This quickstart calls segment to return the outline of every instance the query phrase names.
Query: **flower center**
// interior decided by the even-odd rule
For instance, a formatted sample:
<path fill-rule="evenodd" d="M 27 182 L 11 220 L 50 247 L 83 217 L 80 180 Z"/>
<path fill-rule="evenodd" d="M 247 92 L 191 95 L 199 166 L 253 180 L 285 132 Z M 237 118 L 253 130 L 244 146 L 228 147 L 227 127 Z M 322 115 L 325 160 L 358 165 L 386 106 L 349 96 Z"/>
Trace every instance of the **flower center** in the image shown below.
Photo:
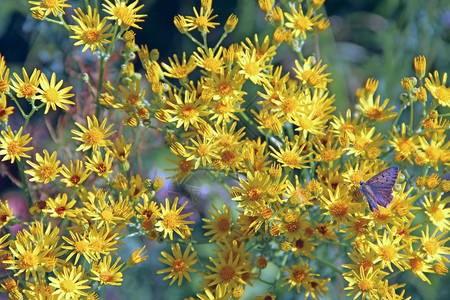
<path fill-rule="evenodd" d="M 93 29 L 92 29 L 85 32 L 85 39 L 89 42 L 97 42 L 99 37 L 99 32 L 97 30 Z"/>
<path fill-rule="evenodd" d="M 174 261 L 172 266 L 172 270 L 177 273 L 183 273 L 186 268 L 186 264 L 184 260 L 180 258 Z"/>
<path fill-rule="evenodd" d="M 45 91 L 43 95 L 47 102 L 55 103 L 59 101 L 59 95 L 57 90 L 53 88 L 49 88 L 49 89 Z"/>
<path fill-rule="evenodd" d="M 176 213 L 172 212 L 168 212 L 163 216 L 163 220 L 164 228 L 168 229 L 172 229 L 172 230 L 176 229 L 179 225 L 180 224 L 179 219 L 179 215 Z"/>

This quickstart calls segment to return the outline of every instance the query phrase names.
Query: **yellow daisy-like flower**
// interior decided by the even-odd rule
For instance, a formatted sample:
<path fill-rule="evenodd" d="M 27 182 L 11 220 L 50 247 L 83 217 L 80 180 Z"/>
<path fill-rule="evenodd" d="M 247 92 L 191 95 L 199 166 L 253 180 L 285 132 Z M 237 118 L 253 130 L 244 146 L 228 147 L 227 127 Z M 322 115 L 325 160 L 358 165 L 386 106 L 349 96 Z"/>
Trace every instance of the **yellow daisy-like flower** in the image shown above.
<path fill-rule="evenodd" d="M 224 62 L 221 58 L 223 47 L 219 47 L 219 48 L 215 54 L 213 49 L 209 48 L 205 50 L 199 46 L 196 53 L 195 51 L 193 55 L 196 65 L 210 72 L 214 73 L 218 73 L 222 71 L 224 67 Z"/>
<path fill-rule="evenodd" d="M 439 75 L 438 71 L 434 71 L 434 76 L 430 73 L 428 78 L 425 79 L 425 86 L 430 92 L 433 96 L 438 101 L 439 105 L 443 106 L 450 107 L 450 88 L 445 86 L 446 85 L 447 77 L 447 73 L 444 73 L 442 80 L 442 85 L 440 82 Z"/>
<path fill-rule="evenodd" d="M 195 16 L 188 16 L 184 19 L 186 19 L 186 23 L 183 27 L 188 29 L 188 31 L 191 31 L 197 29 L 203 34 L 208 33 L 210 33 L 209 28 L 215 28 L 216 25 L 220 25 L 220 23 L 212 22 L 210 22 L 218 16 L 218 15 L 211 16 L 213 9 L 206 9 L 202 7 L 201 6 L 200 13 L 197 11 L 195 7 L 193 8 Z"/>
<path fill-rule="evenodd" d="M 63 83 L 63 79 L 56 84 L 56 74 L 53 72 L 50 82 L 48 80 L 45 74 L 42 73 L 40 77 L 40 94 L 35 97 L 35 99 L 39 100 L 46 104 L 45 113 L 46 115 L 51 107 L 54 111 L 59 107 L 65 110 L 68 110 L 68 107 L 64 104 L 75 104 L 73 101 L 67 100 L 75 95 L 67 93 L 73 88 L 71 86 L 60 89 Z"/>
<path fill-rule="evenodd" d="M 9 118 L 8 116 L 12 114 L 14 110 L 14 107 L 10 106 L 7 105 L 7 101 L 6 94 L 2 93 L 0 96 L 0 121 L 2 121 L 7 123 Z"/>
<path fill-rule="evenodd" d="M 26 68 L 22 68 L 23 77 L 23 81 L 16 72 L 13 74 L 17 82 L 13 80 L 11 88 L 16 92 L 17 97 L 22 98 L 31 99 L 35 99 L 37 94 L 39 91 L 39 87 L 40 77 L 41 73 L 40 70 L 34 69 L 30 77 L 28 75 L 25 69 Z"/>
<path fill-rule="evenodd" d="M 427 257 L 427 261 L 436 261 L 446 263 L 448 264 L 450 261 L 446 256 L 450 254 L 450 248 L 445 246 L 446 242 L 450 240 L 450 236 L 446 238 L 447 233 L 445 232 L 436 237 L 439 230 L 437 227 L 431 236 L 429 234 L 429 227 L 427 224 L 425 233 L 422 229 L 422 237 L 420 238 L 421 244 L 421 250 L 425 253 Z"/>
<path fill-rule="evenodd" d="M 110 155 L 109 152 L 106 153 L 104 158 L 103 158 L 101 153 L 98 151 L 93 154 L 93 155 L 92 159 L 88 157 L 86 157 L 87 160 L 86 165 L 87 169 L 88 169 L 95 172 L 100 176 L 106 177 L 113 172 L 112 168 L 111 170 L 113 158 L 110 159 Z"/>
<path fill-rule="evenodd" d="M 165 207 L 161 203 L 161 209 L 159 220 L 156 224 L 156 230 L 164 232 L 164 239 L 168 234 L 171 241 L 173 238 L 173 233 L 175 232 L 179 234 L 183 238 L 185 238 L 186 230 L 193 230 L 186 225 L 196 223 L 192 221 L 183 220 L 194 213 L 192 212 L 185 214 L 180 214 L 181 212 L 187 204 L 187 202 L 177 209 L 178 199 L 177 196 L 174 200 L 172 207 L 170 207 L 169 200 L 167 197 L 165 200 Z"/>
<path fill-rule="evenodd" d="M 168 104 L 173 108 L 165 110 L 173 115 L 170 122 L 177 122 L 176 127 L 178 128 L 183 125 L 185 132 L 189 127 L 189 125 L 193 125 L 194 127 L 198 127 L 198 125 L 206 122 L 202 118 L 210 113 L 206 110 L 207 106 L 203 104 L 200 99 L 196 97 L 196 94 L 185 91 L 184 96 L 184 102 L 181 97 L 175 94 L 174 96 L 176 103 L 168 102 Z"/>
<path fill-rule="evenodd" d="M 365 271 L 363 266 L 361 266 L 357 273 L 354 269 L 350 272 L 343 275 L 345 279 L 349 282 L 349 286 L 344 289 L 350 291 L 347 296 L 355 295 L 353 299 L 355 299 L 361 296 L 361 299 L 377 299 L 378 286 L 379 286 L 385 274 L 379 269 L 370 268 L 369 271 Z"/>
<path fill-rule="evenodd" d="M 32 139 L 32 137 L 29 137 L 29 133 L 22 136 L 23 127 L 20 128 L 15 136 L 9 125 L 7 131 L 3 130 L 1 133 L 4 138 L 0 137 L 0 155 L 4 155 L 2 161 L 11 160 L 11 163 L 14 163 L 15 159 L 21 161 L 21 157 L 29 158 L 30 156 L 24 153 L 25 152 L 33 149 L 33 147 L 25 147 Z"/>
<path fill-rule="evenodd" d="M 121 85 L 120 84 L 118 94 L 127 102 L 124 104 L 120 104 L 115 107 L 127 107 L 127 105 L 133 105 L 133 106 L 141 104 L 141 100 L 145 95 L 145 89 L 141 89 L 140 80 L 133 81 L 129 80 L 127 80 L 127 87 Z"/>
<path fill-rule="evenodd" d="M 112 257 L 109 255 L 103 257 L 103 260 L 100 261 L 92 266 L 91 271 L 95 276 L 90 279 L 97 281 L 102 285 L 120 285 L 123 280 L 123 274 L 119 271 L 123 264 L 117 266 L 121 258 L 119 256 L 115 263 L 111 266 Z"/>
<path fill-rule="evenodd" d="M 358 156 L 368 154 L 371 149 L 376 149 L 385 143 L 381 138 L 381 132 L 374 136 L 375 131 L 375 127 L 369 128 L 363 127 L 365 128 L 358 128 L 354 134 L 350 134 L 349 136 L 351 144 L 343 150 L 346 150 L 348 155 L 352 155 Z"/>
<path fill-rule="evenodd" d="M 400 132 L 398 132 L 397 128 L 393 126 L 393 130 L 394 131 L 390 132 L 391 137 L 388 141 L 394 148 L 396 152 L 397 152 L 395 156 L 395 160 L 401 162 L 406 158 L 412 165 L 412 157 L 417 149 L 418 148 L 416 136 L 407 136 L 406 129 L 406 124 L 402 122 Z"/>
<path fill-rule="evenodd" d="M 388 267 L 391 272 L 393 271 L 391 264 L 393 264 L 403 272 L 405 260 L 404 262 L 405 255 L 399 252 L 407 245 L 401 245 L 400 242 L 403 236 L 399 236 L 392 233 L 388 234 L 388 230 L 384 230 L 384 234 L 381 240 L 377 233 L 375 234 L 376 238 L 376 243 L 369 243 L 370 247 L 377 253 L 377 257 L 373 263 L 381 262 L 381 268 Z"/>
<path fill-rule="evenodd" d="M 300 80 L 302 84 L 309 88 L 315 88 L 323 90 L 327 90 L 327 83 L 333 80 L 327 78 L 331 73 L 324 74 L 323 71 L 326 69 L 327 65 L 320 66 L 322 61 L 317 62 L 319 63 L 314 63 L 315 61 L 314 57 L 310 56 L 305 60 L 302 67 L 296 59 L 295 62 L 296 68 L 292 68 L 297 75 L 295 76 Z"/>
<path fill-rule="evenodd" d="M 238 207 L 244 207 L 246 213 L 251 212 L 255 214 L 261 211 L 261 209 L 266 207 L 269 200 L 269 196 L 268 191 L 270 187 L 272 182 L 270 177 L 267 173 L 263 172 L 255 171 L 257 172 L 247 172 L 247 178 L 239 177 L 239 187 L 233 187 L 233 196 L 232 200 L 239 202 Z"/>
<path fill-rule="evenodd" d="M 4 201 L 0 199 L 0 229 L 6 225 L 7 225 L 10 220 L 12 216 L 12 209 L 9 208 L 8 201 L 6 200 Z"/>
<path fill-rule="evenodd" d="M 69 0 L 41 0 L 39 1 L 27 1 L 31 4 L 36 6 L 29 9 L 34 13 L 38 13 L 43 14 L 43 17 L 46 17 L 52 13 L 56 18 L 59 14 L 65 14 L 64 9 L 64 8 L 71 7 L 71 5 L 64 3 L 68 1 Z"/>
<path fill-rule="evenodd" d="M 312 280 L 314 277 L 320 275 L 309 272 L 314 269 L 314 267 L 308 268 L 308 260 L 306 260 L 304 264 L 300 258 L 300 262 L 296 265 L 292 265 L 288 268 L 283 267 L 282 269 L 288 272 L 290 274 L 282 279 L 287 281 L 280 286 L 289 285 L 289 290 L 295 286 L 297 290 L 297 293 L 300 293 L 300 287 L 303 286 L 305 287 L 306 283 Z"/>
<path fill-rule="evenodd" d="M 266 65 L 267 60 L 265 56 L 258 58 L 257 53 L 255 48 L 253 51 L 241 51 L 238 56 L 238 65 L 242 68 L 238 73 L 243 74 L 246 79 L 250 79 L 254 84 L 260 85 L 268 82 L 270 78 L 269 74 L 266 71 L 272 68 L 272 65 Z"/>
<path fill-rule="evenodd" d="M 62 268 L 62 270 L 53 270 L 55 277 L 49 277 L 50 283 L 49 285 L 56 288 L 55 292 L 52 294 L 58 297 L 58 299 L 77 299 L 81 296 L 86 297 L 88 294 L 82 290 L 90 289 L 92 287 L 85 285 L 88 281 L 88 279 L 84 279 L 85 277 L 84 270 L 82 266 L 77 267 L 73 265 L 69 265 Z"/>
<path fill-rule="evenodd" d="M 84 163 L 81 161 L 77 159 L 76 162 L 76 167 L 74 167 L 74 164 L 72 160 L 70 162 L 70 170 L 67 166 L 63 165 L 62 166 L 61 174 L 64 178 L 60 180 L 65 183 L 67 187 L 73 187 L 71 186 L 77 187 L 87 179 L 91 172 L 90 170 L 84 170 Z"/>
<path fill-rule="evenodd" d="M 39 243 L 35 244 L 30 239 L 26 239 L 22 238 L 10 243 L 10 251 L 12 255 L 8 261 L 8 259 L 2 262 L 6 265 L 10 265 L 7 269 L 17 270 L 15 272 L 16 276 L 17 276 L 25 271 L 25 278 L 27 281 L 31 273 L 33 278 L 37 278 L 37 272 L 45 272 L 44 262 L 49 251 L 48 249 L 43 249 L 43 243 Z"/>
<path fill-rule="evenodd" d="M 186 54 L 187 53 L 183 52 L 183 56 L 181 62 L 181 64 L 176 54 L 173 55 L 173 61 L 170 57 L 168 58 L 170 65 L 163 63 L 160 65 L 168 72 L 164 72 L 164 75 L 171 78 L 175 78 L 180 79 L 187 78 L 187 77 L 191 72 L 195 70 L 196 66 L 195 61 L 193 56 L 190 56 L 188 62 L 186 59 Z"/>
<path fill-rule="evenodd" d="M 112 142 L 110 140 L 106 139 L 116 131 L 108 132 L 112 127 L 114 125 L 112 124 L 105 128 L 107 120 L 106 117 L 100 125 L 95 115 L 91 119 L 88 115 L 87 117 L 88 128 L 86 128 L 77 122 L 74 123 L 82 130 L 82 132 L 75 130 L 70 131 L 78 137 L 73 137 L 73 139 L 83 142 L 75 151 L 86 151 L 92 148 L 95 152 L 101 147 L 111 146 Z"/>
<path fill-rule="evenodd" d="M 208 211 L 211 216 L 212 220 L 204 218 L 202 220 L 208 224 L 203 226 L 204 229 L 208 229 L 210 230 L 203 235 L 208 236 L 213 235 L 208 242 L 213 242 L 216 240 L 225 240 L 231 233 L 231 229 L 233 225 L 231 213 L 228 207 L 223 203 L 223 211 L 219 211 L 213 203 L 213 207 L 216 212 L 216 215 L 210 211 Z"/>
<path fill-rule="evenodd" d="M 285 149 L 282 149 L 282 145 L 279 144 L 278 141 L 276 142 L 279 149 L 279 151 L 275 150 L 272 146 L 269 146 L 273 153 L 270 153 L 272 157 L 274 157 L 283 167 L 298 168 L 298 169 L 308 167 L 303 165 L 309 161 L 305 159 L 313 153 L 310 153 L 302 156 L 303 150 L 306 146 L 306 142 L 299 146 L 300 141 L 300 137 L 293 143 L 289 142 L 287 135 L 285 138 Z"/>
<path fill-rule="evenodd" d="M 362 112 L 364 116 L 372 120 L 380 122 L 385 122 L 396 117 L 397 113 L 391 111 L 395 109 L 395 106 L 388 108 L 390 109 L 385 109 L 390 99 L 386 99 L 380 107 L 380 96 L 378 95 L 374 101 L 372 93 L 367 98 L 367 99 L 360 97 L 359 100 L 361 106 L 357 108 Z"/>
<path fill-rule="evenodd" d="M 106 3 L 102 3 L 102 6 L 105 8 L 102 10 L 112 16 L 106 18 L 109 20 L 117 20 L 119 26 L 134 27 L 139 29 L 143 29 L 135 23 L 145 21 L 141 18 L 148 16 L 144 14 L 142 16 L 136 13 L 145 5 L 136 6 L 140 0 L 137 0 L 127 6 L 128 1 L 120 0 L 115 0 L 115 4 L 112 4 L 109 0 L 105 0 Z"/>
<path fill-rule="evenodd" d="M 312 31 L 314 28 L 314 23 L 323 15 L 321 14 L 316 15 L 313 17 L 311 17 L 314 11 L 312 7 L 307 10 L 306 16 L 303 12 L 300 6 L 298 12 L 295 6 L 291 5 L 291 10 L 292 14 L 285 12 L 285 16 L 288 21 L 285 25 L 288 29 L 289 28 L 293 29 L 293 33 L 295 37 L 302 35 L 303 39 L 306 39 L 306 35 L 307 31 Z"/>
<path fill-rule="evenodd" d="M 77 201 L 75 200 L 68 201 L 68 197 L 65 193 L 63 194 L 58 194 L 56 198 L 48 198 L 46 202 L 47 202 L 46 209 L 41 210 L 45 213 L 50 213 L 50 216 L 54 218 L 72 218 L 76 216 L 74 207 Z"/>
<path fill-rule="evenodd" d="M 10 72 L 9 68 L 7 68 L 4 57 L 0 53 L 0 95 L 9 91 L 9 83 L 10 85 L 9 72 Z"/>
<path fill-rule="evenodd" d="M 190 277 L 189 272 L 196 272 L 196 270 L 190 267 L 197 262 L 196 256 L 197 254 L 195 251 L 189 255 L 190 249 L 188 245 L 182 255 L 181 251 L 179 243 L 171 245 L 173 256 L 166 252 L 162 250 L 161 255 L 165 258 L 157 258 L 162 262 L 170 266 L 169 268 L 158 270 L 156 274 L 161 274 L 171 272 L 162 279 L 165 280 L 172 278 L 170 285 L 178 279 L 178 285 L 181 285 L 183 278 L 185 278 L 189 281 L 191 281 Z"/>
<path fill-rule="evenodd" d="M 36 163 L 29 160 L 27 162 L 33 169 L 24 171 L 29 175 L 33 177 L 29 181 L 42 182 L 46 184 L 58 177 L 60 171 L 64 168 L 59 167 L 60 161 L 57 161 L 57 153 L 54 151 L 50 157 L 48 152 L 45 148 L 43 151 L 44 157 L 37 153 L 36 154 Z"/>
<path fill-rule="evenodd" d="M 441 201 L 442 194 L 436 195 L 438 196 L 433 197 L 431 193 L 430 193 L 429 197 L 425 196 L 424 205 L 425 212 L 428 216 L 429 220 L 443 232 L 446 231 L 448 232 L 450 229 L 450 208 L 446 207 L 447 204 L 450 200 L 450 198 L 447 198 Z"/>
<path fill-rule="evenodd" d="M 242 263 L 241 258 L 239 254 L 226 256 L 220 255 L 218 259 L 210 259 L 214 266 L 206 265 L 213 272 L 205 277 L 209 286 L 219 285 L 228 290 L 232 289 L 236 286 L 243 284 L 246 285 L 245 281 L 243 281 L 242 276 L 243 273 L 247 272 L 248 265 Z"/>
<path fill-rule="evenodd" d="M 107 44 L 111 42 L 106 38 L 113 36 L 113 33 L 104 33 L 111 27 L 112 23 L 105 26 L 107 20 L 105 16 L 100 22 L 100 17 L 98 13 L 97 9 L 92 10 L 91 6 L 88 6 L 88 13 L 87 15 L 83 12 L 81 8 L 76 9 L 75 12 L 77 16 L 71 16 L 79 25 L 68 25 L 74 31 L 75 35 L 69 37 L 78 40 L 74 45 L 76 46 L 85 44 L 82 50 L 83 53 L 90 47 L 92 54 L 98 46 L 102 51 L 105 51 L 104 44 Z"/>
<path fill-rule="evenodd" d="M 212 159 L 219 159 L 219 155 L 217 154 L 217 150 L 215 146 L 215 142 L 214 139 L 203 136 L 203 138 L 198 134 L 196 140 L 191 137 L 190 141 L 193 145 L 191 146 L 186 145 L 186 150 L 191 150 L 184 155 L 188 161 L 193 160 L 195 161 L 194 169 L 197 169 L 201 163 L 204 168 L 208 165 L 212 165 Z"/>
<path fill-rule="evenodd" d="M 63 238 L 67 245 L 63 245 L 63 249 L 69 250 L 70 252 L 66 259 L 68 262 L 75 254 L 75 264 L 77 264 L 81 254 L 89 264 L 94 257 L 89 246 L 89 242 L 87 238 L 87 234 L 86 232 L 82 234 L 76 233 L 69 231 L 71 239 L 65 236 Z"/>

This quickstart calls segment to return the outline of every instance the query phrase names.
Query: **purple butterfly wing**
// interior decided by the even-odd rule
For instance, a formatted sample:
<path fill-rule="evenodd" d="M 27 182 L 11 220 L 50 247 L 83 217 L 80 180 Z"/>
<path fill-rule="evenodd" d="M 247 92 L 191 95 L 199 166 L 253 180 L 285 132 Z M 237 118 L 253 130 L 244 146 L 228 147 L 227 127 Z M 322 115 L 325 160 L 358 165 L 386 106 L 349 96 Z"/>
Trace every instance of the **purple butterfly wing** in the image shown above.
<path fill-rule="evenodd" d="M 397 180 L 399 172 L 399 168 L 398 166 L 394 166 L 389 168 L 382 171 L 368 180 L 366 183 L 367 184 L 373 189 L 371 190 L 384 189 L 391 189 L 391 192 Z"/>
<path fill-rule="evenodd" d="M 361 189 L 362 193 L 366 198 L 369 204 L 369 206 L 372 212 L 376 209 L 378 209 L 378 205 L 386 207 L 391 203 L 393 199 L 392 190 L 395 184 L 398 177 L 399 172 L 399 168 L 396 166 L 384 170 L 371 178 L 365 183 L 362 184 Z"/>
<path fill-rule="evenodd" d="M 391 203 L 393 199 L 393 194 L 392 196 L 393 191 L 392 188 L 388 189 L 382 188 L 384 189 L 379 188 L 377 189 L 372 189 L 374 195 L 376 200 L 376 203 L 381 206 L 386 207 Z"/>

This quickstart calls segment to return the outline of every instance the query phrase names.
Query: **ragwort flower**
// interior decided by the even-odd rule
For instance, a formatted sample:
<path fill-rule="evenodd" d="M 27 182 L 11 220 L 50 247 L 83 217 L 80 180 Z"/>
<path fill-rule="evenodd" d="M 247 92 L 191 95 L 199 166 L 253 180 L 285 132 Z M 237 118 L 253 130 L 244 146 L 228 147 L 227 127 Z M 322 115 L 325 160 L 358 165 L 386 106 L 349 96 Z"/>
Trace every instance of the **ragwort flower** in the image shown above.
<path fill-rule="evenodd" d="M 109 0 L 105 0 L 106 3 L 102 3 L 103 8 L 104 6 L 103 12 L 104 11 L 112 16 L 106 18 L 109 20 L 117 20 L 119 26 L 134 27 L 139 29 L 143 29 L 135 23 L 145 21 L 141 18 L 148 16 L 144 14 L 140 15 L 136 13 L 145 5 L 136 6 L 139 0 L 137 0 L 127 6 L 128 1 L 120 0 L 115 0 L 115 4 L 112 4 Z"/>
<path fill-rule="evenodd" d="M 25 173 L 33 177 L 29 180 L 32 182 L 43 182 L 46 184 L 58 177 L 59 173 L 62 169 L 62 167 L 59 167 L 60 161 L 57 161 L 57 153 L 53 152 L 51 157 L 46 149 L 45 149 L 43 150 L 44 156 L 43 158 L 39 153 L 36 153 L 36 163 L 29 160 L 26 162 L 34 169 L 26 170 Z"/>
<path fill-rule="evenodd" d="M 105 51 L 104 44 L 111 43 L 107 38 L 113 36 L 113 33 L 104 33 L 111 27 L 111 23 L 105 26 L 107 19 L 103 18 L 100 22 L 100 17 L 96 9 L 92 10 L 91 6 L 88 6 L 88 12 L 87 16 L 79 7 L 75 12 L 77 16 L 71 16 L 79 25 L 68 25 L 74 31 L 75 35 L 69 37 L 78 40 L 74 45 L 76 46 L 85 44 L 81 52 L 83 52 L 90 48 L 93 54 L 97 47 L 104 51 Z"/>
<path fill-rule="evenodd" d="M 178 285 L 181 285 L 183 278 L 186 278 L 189 282 L 191 279 L 189 273 L 196 272 L 196 270 L 190 267 L 197 262 L 196 256 L 197 254 L 195 251 L 189 255 L 190 248 L 188 245 L 182 255 L 179 243 L 177 243 L 171 245 L 173 256 L 164 251 L 161 252 L 161 255 L 165 258 L 157 258 L 162 262 L 170 266 L 169 268 L 158 270 L 157 273 L 160 274 L 170 272 L 164 279 L 165 280 L 172 278 L 170 285 L 178 279 Z"/>
<path fill-rule="evenodd" d="M 11 163 L 14 163 L 15 159 L 21 162 L 21 157 L 25 157 L 29 158 L 30 156 L 24 153 L 25 152 L 33 149 L 33 147 L 25 147 L 32 139 L 32 137 L 29 137 L 29 133 L 22 136 L 23 127 L 20 128 L 15 136 L 9 125 L 7 131 L 3 130 L 1 133 L 4 138 L 0 137 L 0 155 L 4 155 L 2 161 L 11 160 Z"/>
<path fill-rule="evenodd" d="M 53 72 L 50 82 L 48 80 L 45 74 L 42 73 L 40 77 L 40 94 L 35 97 L 35 99 L 39 100 L 46 104 L 45 113 L 46 115 L 51 107 L 54 111 L 58 107 L 68 111 L 68 107 L 64 104 L 75 104 L 73 101 L 67 100 L 75 95 L 67 93 L 73 88 L 71 86 L 60 89 L 63 83 L 63 79 L 56 84 L 56 74 Z"/>
<path fill-rule="evenodd" d="M 74 123 L 82 130 L 82 132 L 75 130 L 70 131 L 78 137 L 73 137 L 73 139 L 83 142 L 75 151 L 86 151 L 92 148 L 95 152 L 101 147 L 111 146 L 112 142 L 110 140 L 106 139 L 116 131 L 108 132 L 112 127 L 114 125 L 112 124 L 105 128 L 107 120 L 108 119 L 104 119 L 100 126 L 96 116 L 92 116 L 93 122 L 89 116 L 87 116 L 88 128 L 86 128 L 77 122 Z"/>

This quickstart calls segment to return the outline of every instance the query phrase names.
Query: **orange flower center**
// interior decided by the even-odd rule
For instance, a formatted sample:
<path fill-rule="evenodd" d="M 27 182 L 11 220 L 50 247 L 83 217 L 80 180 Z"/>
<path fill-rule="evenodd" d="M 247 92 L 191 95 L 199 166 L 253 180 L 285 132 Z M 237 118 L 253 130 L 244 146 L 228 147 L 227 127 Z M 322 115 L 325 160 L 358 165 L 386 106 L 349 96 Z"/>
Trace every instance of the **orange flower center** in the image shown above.
<path fill-rule="evenodd" d="M 99 33 L 96 29 L 92 29 L 85 32 L 85 39 L 89 42 L 97 42 L 99 37 Z"/>
<path fill-rule="evenodd" d="M 222 268 L 220 272 L 220 277 L 225 283 L 229 283 L 230 282 L 235 278 L 236 274 L 236 272 L 234 268 L 230 266 L 226 266 Z"/>
<path fill-rule="evenodd" d="M 36 89 L 32 84 L 28 83 L 24 83 L 21 87 L 20 91 L 25 98 L 28 98 L 34 96 L 36 93 Z"/>
<path fill-rule="evenodd" d="M 368 279 L 362 279 L 358 284 L 359 287 L 361 291 L 366 292 L 372 289 L 372 282 Z"/>
<path fill-rule="evenodd" d="M 102 272 L 99 277 L 100 281 L 104 283 L 108 283 L 112 281 L 113 279 L 113 273 L 111 271 L 107 270 L 107 271 Z"/>
<path fill-rule="evenodd" d="M 97 145 L 103 140 L 104 136 L 102 131 L 97 128 L 92 128 L 94 129 L 91 129 L 85 133 L 84 139 L 88 145 Z"/>
<path fill-rule="evenodd" d="M 22 146 L 19 141 L 15 141 L 15 140 L 8 143 L 7 150 L 8 154 L 11 156 L 17 156 L 21 154 L 22 152 Z"/>
<path fill-rule="evenodd" d="M 297 282 L 298 283 L 302 282 L 306 277 L 306 272 L 304 270 L 298 269 L 292 273 L 292 277 L 293 281 Z"/>
<path fill-rule="evenodd" d="M 54 88 L 50 88 L 44 92 L 43 97 L 46 101 L 51 103 L 55 103 L 59 101 L 59 95 L 58 91 Z"/>
<path fill-rule="evenodd" d="M 186 264 L 184 260 L 180 258 L 178 259 L 177 259 L 173 262 L 172 269 L 175 273 L 183 273 L 186 268 Z"/>
<path fill-rule="evenodd" d="M 180 224 L 180 219 L 178 214 L 173 212 L 167 212 L 163 217 L 163 222 L 164 228 L 173 230 L 177 228 Z"/>
<path fill-rule="evenodd" d="M 59 285 L 60 289 L 62 290 L 66 293 L 70 293 L 77 289 L 73 281 L 69 279 L 65 279 L 67 280 L 62 280 Z"/>

